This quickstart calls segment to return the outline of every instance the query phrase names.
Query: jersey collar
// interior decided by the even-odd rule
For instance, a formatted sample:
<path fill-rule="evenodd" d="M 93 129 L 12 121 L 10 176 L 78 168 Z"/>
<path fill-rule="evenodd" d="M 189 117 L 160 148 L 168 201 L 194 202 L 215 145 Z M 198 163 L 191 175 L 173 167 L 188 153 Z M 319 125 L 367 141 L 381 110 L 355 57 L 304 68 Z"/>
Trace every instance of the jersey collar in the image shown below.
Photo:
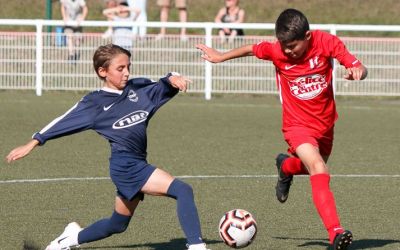
<path fill-rule="evenodd" d="M 121 95 L 123 92 L 123 90 L 118 90 L 107 87 L 103 87 L 100 89 L 106 92 L 113 93 L 115 93 Z"/>

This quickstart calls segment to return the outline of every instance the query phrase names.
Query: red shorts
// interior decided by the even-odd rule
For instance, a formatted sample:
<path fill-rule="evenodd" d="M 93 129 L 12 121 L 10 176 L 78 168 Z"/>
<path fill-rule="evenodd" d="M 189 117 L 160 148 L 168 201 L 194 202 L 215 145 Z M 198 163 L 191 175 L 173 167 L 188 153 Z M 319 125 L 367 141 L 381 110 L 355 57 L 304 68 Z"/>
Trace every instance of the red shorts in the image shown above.
<path fill-rule="evenodd" d="M 302 144 L 309 143 L 318 148 L 319 148 L 320 154 L 324 156 L 329 156 L 332 151 L 334 135 L 334 127 L 333 127 L 322 134 L 308 128 L 300 127 L 291 127 L 286 129 L 284 133 L 284 138 L 289 146 L 288 151 L 289 153 L 295 155 L 296 153 L 296 148 Z"/>

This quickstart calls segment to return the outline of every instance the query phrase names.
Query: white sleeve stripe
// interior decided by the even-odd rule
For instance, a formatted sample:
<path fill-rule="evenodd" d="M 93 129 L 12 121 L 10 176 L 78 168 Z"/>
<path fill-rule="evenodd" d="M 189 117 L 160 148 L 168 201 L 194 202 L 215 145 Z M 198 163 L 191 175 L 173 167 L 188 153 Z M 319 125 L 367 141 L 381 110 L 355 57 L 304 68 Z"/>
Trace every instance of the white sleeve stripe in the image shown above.
<path fill-rule="evenodd" d="M 278 79 L 278 86 L 279 96 L 281 104 L 283 104 L 282 92 L 281 87 L 282 89 L 281 84 L 281 78 L 278 72 L 276 72 Z"/>
<path fill-rule="evenodd" d="M 74 109 L 77 107 L 78 103 L 77 103 L 65 113 L 62 115 L 56 118 L 42 129 L 39 133 L 42 134 L 46 132 L 46 131 L 52 127 L 59 121 L 65 117 L 67 115 Z"/>

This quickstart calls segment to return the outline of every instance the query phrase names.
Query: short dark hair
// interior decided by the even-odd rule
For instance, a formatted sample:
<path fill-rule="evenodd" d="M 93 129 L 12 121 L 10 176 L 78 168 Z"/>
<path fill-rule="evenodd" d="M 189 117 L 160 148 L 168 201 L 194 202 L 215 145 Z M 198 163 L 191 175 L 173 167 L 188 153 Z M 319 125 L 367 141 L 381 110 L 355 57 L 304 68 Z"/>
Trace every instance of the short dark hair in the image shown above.
<path fill-rule="evenodd" d="M 304 40 L 306 36 L 306 31 L 310 30 L 308 21 L 305 15 L 301 12 L 295 9 L 286 9 L 281 13 L 276 21 L 275 26 L 275 31 L 277 39 L 281 42 L 291 42 L 297 40 Z"/>
<path fill-rule="evenodd" d="M 111 60 L 117 55 L 121 54 L 125 54 L 126 55 L 130 58 L 131 57 L 131 53 L 127 50 L 117 45 L 113 44 L 108 44 L 98 47 L 98 48 L 95 52 L 93 58 L 93 66 L 96 73 L 100 79 L 105 80 L 104 78 L 99 75 L 98 71 L 100 67 L 107 69 L 110 65 Z"/>

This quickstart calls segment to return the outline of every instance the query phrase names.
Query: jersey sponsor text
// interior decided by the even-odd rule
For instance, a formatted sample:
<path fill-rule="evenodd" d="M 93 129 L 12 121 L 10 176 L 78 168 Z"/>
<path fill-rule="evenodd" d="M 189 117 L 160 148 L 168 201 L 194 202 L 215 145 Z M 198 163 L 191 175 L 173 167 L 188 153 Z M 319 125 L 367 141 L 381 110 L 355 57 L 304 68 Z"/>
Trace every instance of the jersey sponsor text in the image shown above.
<path fill-rule="evenodd" d="M 292 81 L 289 81 L 290 91 L 292 95 L 302 100 L 306 100 L 311 99 L 319 95 L 328 85 L 327 83 L 324 75 L 314 74 L 316 75 L 309 75 L 304 77 L 300 77 Z"/>
<path fill-rule="evenodd" d="M 113 125 L 113 129 L 121 129 L 129 127 L 145 121 L 147 118 L 149 113 L 146 111 L 138 110 L 123 117 L 116 121 Z"/>

